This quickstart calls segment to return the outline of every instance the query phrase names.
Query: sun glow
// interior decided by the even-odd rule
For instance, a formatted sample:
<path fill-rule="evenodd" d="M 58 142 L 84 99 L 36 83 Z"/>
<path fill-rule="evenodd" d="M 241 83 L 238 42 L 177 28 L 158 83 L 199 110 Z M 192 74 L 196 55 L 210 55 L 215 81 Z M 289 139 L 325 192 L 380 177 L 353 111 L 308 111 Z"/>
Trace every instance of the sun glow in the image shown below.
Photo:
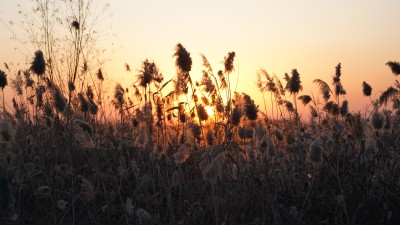
<path fill-rule="evenodd" d="M 212 117 L 214 114 L 214 108 L 210 106 L 205 106 L 205 109 L 209 117 Z"/>

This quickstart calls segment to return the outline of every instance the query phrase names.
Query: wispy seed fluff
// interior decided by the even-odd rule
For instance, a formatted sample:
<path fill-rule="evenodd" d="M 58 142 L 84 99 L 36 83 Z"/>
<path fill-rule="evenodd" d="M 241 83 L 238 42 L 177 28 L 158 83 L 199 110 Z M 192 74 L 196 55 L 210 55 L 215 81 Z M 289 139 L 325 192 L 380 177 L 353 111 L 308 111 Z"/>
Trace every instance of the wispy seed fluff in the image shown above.
<path fill-rule="evenodd" d="M 313 141 L 309 147 L 309 159 L 314 162 L 318 163 L 321 162 L 322 158 L 322 155 L 323 149 L 321 145 L 320 141 L 316 140 L 314 142 Z"/>
<path fill-rule="evenodd" d="M 385 121 L 384 121 L 385 119 L 382 113 L 377 110 L 375 110 L 375 111 L 372 115 L 372 123 L 374 128 L 377 129 L 381 129 L 383 126 Z"/>

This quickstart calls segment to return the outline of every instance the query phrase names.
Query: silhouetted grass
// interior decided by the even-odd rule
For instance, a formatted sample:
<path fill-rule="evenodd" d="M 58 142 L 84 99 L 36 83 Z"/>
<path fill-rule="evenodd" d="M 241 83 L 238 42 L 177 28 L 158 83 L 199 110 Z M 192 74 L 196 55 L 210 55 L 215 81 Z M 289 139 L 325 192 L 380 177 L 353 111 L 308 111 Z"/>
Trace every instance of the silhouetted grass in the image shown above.
<path fill-rule="evenodd" d="M 90 84 L 73 83 L 79 90 L 62 90 L 63 84 L 48 80 L 47 70 L 35 64 L 31 68 L 41 78 L 33 82 L 28 70 L 15 76 L 11 83 L 17 99 L 13 99 L 13 108 L 4 109 L 0 119 L 1 175 L 6 178 L 15 206 L 19 224 L 323 224 L 396 224 L 400 222 L 400 155 L 397 147 L 400 140 L 399 87 L 397 82 L 380 96 L 370 111 L 371 119 L 350 110 L 340 78 L 341 63 L 336 68 L 332 90 L 328 83 L 318 79 L 314 81 L 319 87 L 320 97 L 303 94 L 298 97 L 302 89 L 299 72 L 293 68 L 292 76 L 286 75 L 286 89 L 277 76 L 270 76 L 267 71 L 260 69 L 257 85 L 261 92 L 270 92 L 273 111 L 261 113 L 251 97 L 245 93 L 232 93 L 229 77 L 234 68 L 234 51 L 225 56 L 224 70 L 215 75 L 206 58 L 202 55 L 204 67 L 203 76 L 195 88 L 190 74 L 192 61 L 189 52 L 179 43 L 175 51 L 177 75 L 173 80 L 175 87 L 170 93 L 162 93 L 171 80 L 164 82 L 154 62 L 144 61 L 138 76 L 139 87 L 134 84 L 128 87 L 116 84 L 112 99 L 106 99 L 102 94 L 103 71 L 98 70 L 98 80 Z M 310 121 L 298 120 L 297 100 L 310 107 Z M 371 96 L 372 88 L 364 81 L 362 90 L 365 96 Z M 381 109 L 382 104 L 393 100 L 392 111 Z M 214 115 L 207 115 L 206 106 L 214 107 Z M 294 104 L 286 99 L 285 90 L 293 96 Z M 69 107 L 65 94 L 72 95 Z M 4 212 L 0 221 L 7 221 Z M 114 118 L 106 115 L 115 112 Z M 226 89 L 226 97 L 220 94 Z M 2 88 L 8 88 L 6 81 Z M 389 64 L 392 70 L 396 66 Z M 79 30 L 79 25 L 72 25 Z"/>

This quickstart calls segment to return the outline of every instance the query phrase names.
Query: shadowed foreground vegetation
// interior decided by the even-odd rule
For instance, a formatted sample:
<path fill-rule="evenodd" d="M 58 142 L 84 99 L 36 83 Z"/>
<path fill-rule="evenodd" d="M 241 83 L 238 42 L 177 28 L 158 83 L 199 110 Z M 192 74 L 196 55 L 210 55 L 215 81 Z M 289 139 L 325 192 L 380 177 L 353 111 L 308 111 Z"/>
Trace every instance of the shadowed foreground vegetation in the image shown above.
<path fill-rule="evenodd" d="M 42 51 L 36 52 L 30 68 L 16 72 L 7 66 L 0 74 L 0 89 L 12 88 L 15 96 L 10 107 L 4 102 L 0 121 L 1 175 L 7 178 L 10 188 L 10 198 L 18 218 L 13 222 L 8 220 L 6 211 L 2 211 L 1 224 L 155 224 L 400 224 L 400 156 L 399 147 L 400 135 L 399 94 L 400 86 L 398 81 L 381 94 L 379 99 L 371 99 L 370 111 L 363 114 L 351 112 L 345 97 L 346 92 L 341 82 L 341 65 L 338 63 L 331 84 L 318 79 L 314 81 L 319 89 L 319 96 L 301 95 L 302 89 L 299 72 L 295 69 L 284 77 L 284 83 L 264 70 L 259 70 L 257 85 L 264 97 L 264 104 L 272 106 L 270 111 L 258 109 L 250 95 L 235 92 L 233 88 L 236 79 L 233 75 L 235 53 L 230 51 L 224 60 L 224 68 L 215 74 L 205 56 L 202 56 L 204 68 L 202 80 L 196 82 L 190 77 L 192 61 L 189 52 L 179 43 L 175 50 L 177 74 L 173 79 L 166 81 L 154 62 L 145 60 L 135 82 L 126 88 L 117 83 L 111 100 L 104 97 L 103 74 L 100 68 L 89 81 L 72 76 L 66 85 L 51 76 Z M 297 104 L 309 105 L 310 120 L 299 118 Z M 365 82 L 359 87 L 366 97 L 371 96 L 372 87 Z M 399 63 L 390 61 L 388 65 L 396 77 L 400 74 Z M 77 74 L 87 74 L 89 69 L 85 63 Z M 385 106 L 391 101 L 391 111 Z"/>

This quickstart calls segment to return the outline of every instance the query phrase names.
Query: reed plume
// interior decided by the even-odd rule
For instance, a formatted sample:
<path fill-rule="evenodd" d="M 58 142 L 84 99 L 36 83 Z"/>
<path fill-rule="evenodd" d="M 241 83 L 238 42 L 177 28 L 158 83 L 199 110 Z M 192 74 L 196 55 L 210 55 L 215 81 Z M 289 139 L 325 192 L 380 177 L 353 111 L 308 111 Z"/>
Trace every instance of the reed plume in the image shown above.
<path fill-rule="evenodd" d="M 176 57 L 176 65 L 178 69 L 182 72 L 187 74 L 188 73 L 191 71 L 192 61 L 191 56 L 190 58 L 190 53 L 185 49 L 181 43 L 178 43 L 175 49 L 175 52 L 173 56 Z"/>
<path fill-rule="evenodd" d="M 371 96 L 372 91 L 372 87 L 367 83 L 364 81 L 362 85 L 363 87 L 363 92 L 364 96 Z"/>
<path fill-rule="evenodd" d="M 243 94 L 243 98 L 245 102 L 244 107 L 245 114 L 248 119 L 253 121 L 257 119 L 258 110 L 258 106 L 256 106 L 253 99 L 248 95 L 244 93 Z"/>
<path fill-rule="evenodd" d="M 44 75 L 46 68 L 46 64 L 43 53 L 41 50 L 39 50 L 35 52 L 35 56 L 34 59 L 31 64 L 30 70 L 31 70 L 36 74 L 39 76 Z"/>
<path fill-rule="evenodd" d="M 2 90 L 6 87 L 8 83 L 7 79 L 7 75 L 4 71 L 0 70 L 0 87 Z"/>
<path fill-rule="evenodd" d="M 396 61 L 390 61 L 385 64 L 388 65 L 390 68 L 393 74 L 396 76 L 400 75 L 400 63 Z"/>
<path fill-rule="evenodd" d="M 226 73 L 230 73 L 232 72 L 234 68 L 234 64 L 233 64 L 235 56 L 235 52 L 229 52 L 227 56 L 224 59 L 225 74 Z"/>

